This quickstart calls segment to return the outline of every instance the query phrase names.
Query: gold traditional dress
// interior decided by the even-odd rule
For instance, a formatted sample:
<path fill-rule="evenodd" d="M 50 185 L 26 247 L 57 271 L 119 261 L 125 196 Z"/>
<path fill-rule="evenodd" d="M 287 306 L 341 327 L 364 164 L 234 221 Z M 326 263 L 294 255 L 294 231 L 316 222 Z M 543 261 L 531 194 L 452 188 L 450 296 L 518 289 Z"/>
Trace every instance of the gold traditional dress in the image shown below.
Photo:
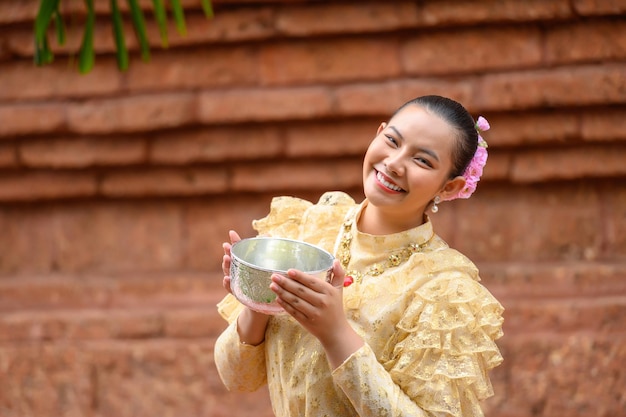
<path fill-rule="evenodd" d="M 349 270 L 359 271 L 362 275 L 354 284 L 344 289 L 344 309 L 350 324 L 365 341 L 364 345 L 332 372 L 320 343 L 286 313 L 270 317 L 264 342 L 257 346 L 241 344 L 236 327 L 236 318 L 243 307 L 230 293 L 218 305 L 219 313 L 230 323 L 215 344 L 215 360 L 222 381 L 229 390 L 254 391 L 267 382 L 274 412 L 277 417 L 298 417 L 483 416 L 479 401 L 494 394 L 487 371 L 502 363 L 502 357 L 494 341 L 502 335 L 502 306 L 479 282 L 478 270 L 473 263 L 434 234 L 430 220 L 413 229 L 391 235 L 377 236 L 358 232 L 356 222 L 366 201 L 358 205 L 346 193 L 332 192 L 323 195 L 317 204 L 291 197 L 274 198 L 268 217 L 252 222 L 259 235 L 283 237 L 302 240 L 336 252 L 348 241 L 349 253 Z"/>

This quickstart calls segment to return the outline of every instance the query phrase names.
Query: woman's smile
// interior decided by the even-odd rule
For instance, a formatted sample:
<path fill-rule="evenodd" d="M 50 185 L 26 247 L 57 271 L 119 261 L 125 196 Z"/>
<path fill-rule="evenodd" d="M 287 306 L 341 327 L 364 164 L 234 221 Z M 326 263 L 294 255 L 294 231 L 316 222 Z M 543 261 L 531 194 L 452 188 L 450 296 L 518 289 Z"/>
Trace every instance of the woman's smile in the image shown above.
<path fill-rule="evenodd" d="M 375 169 L 375 177 L 379 186 L 385 191 L 396 194 L 397 193 L 401 193 L 406 192 L 405 190 L 393 182 L 391 179 L 381 172 Z"/>

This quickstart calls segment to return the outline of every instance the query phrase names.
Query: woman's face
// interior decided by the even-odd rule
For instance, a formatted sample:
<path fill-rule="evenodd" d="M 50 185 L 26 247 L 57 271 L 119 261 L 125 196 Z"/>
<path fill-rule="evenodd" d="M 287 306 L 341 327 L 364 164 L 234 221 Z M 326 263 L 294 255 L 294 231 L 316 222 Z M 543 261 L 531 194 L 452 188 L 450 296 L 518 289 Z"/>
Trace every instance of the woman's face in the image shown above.
<path fill-rule="evenodd" d="M 456 139 L 456 132 L 446 121 L 416 105 L 410 105 L 399 112 L 387 123 L 382 123 L 375 138 L 371 143 L 365 155 L 363 169 L 364 193 L 370 203 L 388 215 L 399 216 L 407 216 L 421 223 L 425 209 L 436 195 L 443 197 L 454 188 L 458 187 L 459 176 L 454 182 L 448 178 L 453 165 L 452 152 Z"/>

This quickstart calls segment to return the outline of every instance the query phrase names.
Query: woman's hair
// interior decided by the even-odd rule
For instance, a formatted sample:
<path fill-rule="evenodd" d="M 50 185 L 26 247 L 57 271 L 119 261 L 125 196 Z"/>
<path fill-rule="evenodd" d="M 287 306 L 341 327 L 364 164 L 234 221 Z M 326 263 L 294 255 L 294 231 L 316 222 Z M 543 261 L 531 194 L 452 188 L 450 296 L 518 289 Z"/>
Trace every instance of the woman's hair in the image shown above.
<path fill-rule="evenodd" d="M 402 105 L 394 114 L 396 114 L 406 107 L 412 105 L 416 105 L 437 116 L 450 124 L 457 133 L 457 141 L 452 153 L 453 162 L 453 166 L 450 178 L 462 175 L 474 156 L 478 145 L 478 133 L 475 126 L 475 122 L 467 110 L 459 103 L 451 99 L 445 97 L 434 95 L 428 95 L 415 98 Z"/>

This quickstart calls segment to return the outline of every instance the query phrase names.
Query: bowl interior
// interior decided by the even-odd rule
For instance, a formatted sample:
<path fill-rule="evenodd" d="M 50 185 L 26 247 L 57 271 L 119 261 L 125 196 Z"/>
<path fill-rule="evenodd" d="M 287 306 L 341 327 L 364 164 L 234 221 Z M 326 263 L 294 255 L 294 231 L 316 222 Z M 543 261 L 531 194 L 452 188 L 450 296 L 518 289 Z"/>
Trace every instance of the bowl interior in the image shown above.
<path fill-rule="evenodd" d="M 318 247 L 304 242 L 289 239 L 257 237 L 242 240 L 232 245 L 231 254 L 241 262 L 250 267 L 268 271 L 285 272 L 292 267 L 308 273 L 315 273 L 325 271 L 331 268 L 334 257 L 329 253 Z"/>

